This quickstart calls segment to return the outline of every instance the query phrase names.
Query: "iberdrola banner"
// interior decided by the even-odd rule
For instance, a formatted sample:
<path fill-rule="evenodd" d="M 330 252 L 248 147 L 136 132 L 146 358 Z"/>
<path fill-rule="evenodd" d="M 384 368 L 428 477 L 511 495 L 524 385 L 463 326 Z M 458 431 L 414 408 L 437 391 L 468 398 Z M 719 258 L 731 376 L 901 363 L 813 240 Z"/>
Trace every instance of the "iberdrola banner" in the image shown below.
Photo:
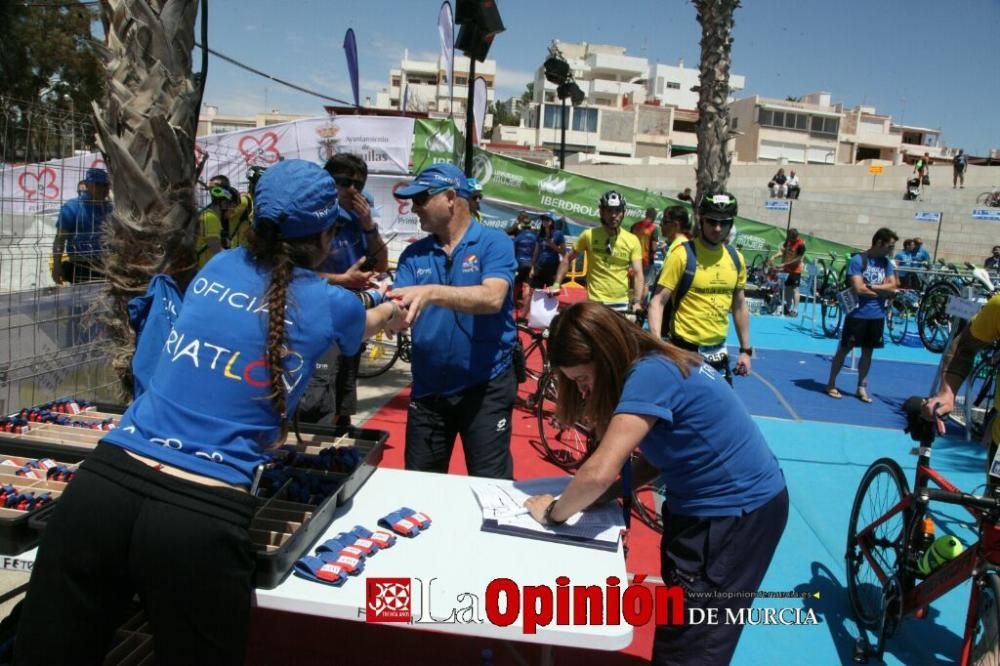
<path fill-rule="evenodd" d="M 624 225 L 627 227 L 644 216 L 645 208 L 652 207 L 660 211 L 667 207 L 685 203 L 658 193 L 600 180 L 477 149 L 473 162 L 473 175 L 483 185 L 485 199 L 537 212 L 553 210 L 568 220 L 570 234 L 576 235 L 584 228 L 599 225 L 599 198 L 606 190 L 615 189 L 626 197 L 627 209 Z M 414 173 L 436 162 L 449 162 L 462 166 L 464 150 L 464 136 L 451 119 L 437 120 L 419 119 L 415 122 L 412 160 Z M 776 253 L 785 239 L 785 228 L 738 216 L 735 226 L 736 232 L 735 244 L 741 248 L 749 263 L 756 254 Z M 831 252 L 840 255 L 857 250 L 851 247 L 803 234 L 808 256 L 825 256 Z"/>

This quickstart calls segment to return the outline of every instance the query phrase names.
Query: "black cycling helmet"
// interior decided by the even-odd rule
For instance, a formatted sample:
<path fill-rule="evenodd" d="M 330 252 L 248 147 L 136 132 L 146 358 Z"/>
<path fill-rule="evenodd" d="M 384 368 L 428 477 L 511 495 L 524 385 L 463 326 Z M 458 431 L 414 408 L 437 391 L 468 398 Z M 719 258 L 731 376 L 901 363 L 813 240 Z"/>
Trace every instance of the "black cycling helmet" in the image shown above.
<path fill-rule="evenodd" d="M 612 208 L 620 208 L 624 210 L 626 207 L 626 201 L 624 196 L 615 190 L 611 190 L 604 193 L 601 197 L 599 202 L 601 207 Z"/>
<path fill-rule="evenodd" d="M 706 194 L 702 197 L 698 207 L 698 214 L 710 219 L 723 220 L 727 220 L 735 218 L 738 213 L 738 205 L 736 197 L 729 193 L 721 192 L 713 194 Z"/>

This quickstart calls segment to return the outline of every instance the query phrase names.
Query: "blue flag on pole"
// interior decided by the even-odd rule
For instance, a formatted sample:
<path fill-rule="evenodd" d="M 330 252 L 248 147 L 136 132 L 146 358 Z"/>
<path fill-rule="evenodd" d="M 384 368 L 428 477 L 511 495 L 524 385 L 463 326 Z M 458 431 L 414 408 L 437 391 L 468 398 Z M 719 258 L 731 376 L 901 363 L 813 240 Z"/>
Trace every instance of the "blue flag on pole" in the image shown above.
<path fill-rule="evenodd" d="M 359 99 L 359 80 L 358 57 L 355 35 L 353 29 L 349 28 L 346 32 L 343 44 L 347 61 L 348 73 L 349 73 L 353 96 L 355 106 L 360 106 Z"/>

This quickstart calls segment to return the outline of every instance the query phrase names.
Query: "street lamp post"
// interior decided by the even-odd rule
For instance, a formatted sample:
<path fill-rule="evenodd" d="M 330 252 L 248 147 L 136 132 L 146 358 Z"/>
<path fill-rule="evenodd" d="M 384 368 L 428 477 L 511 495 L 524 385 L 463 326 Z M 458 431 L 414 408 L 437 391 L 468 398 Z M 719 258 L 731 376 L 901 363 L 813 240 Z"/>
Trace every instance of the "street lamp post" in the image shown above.
<path fill-rule="evenodd" d="M 560 151 L 560 158 L 559 160 L 560 170 L 565 169 L 565 151 L 567 116 L 567 109 L 566 98 L 563 96 L 561 104 L 561 128 Z"/>

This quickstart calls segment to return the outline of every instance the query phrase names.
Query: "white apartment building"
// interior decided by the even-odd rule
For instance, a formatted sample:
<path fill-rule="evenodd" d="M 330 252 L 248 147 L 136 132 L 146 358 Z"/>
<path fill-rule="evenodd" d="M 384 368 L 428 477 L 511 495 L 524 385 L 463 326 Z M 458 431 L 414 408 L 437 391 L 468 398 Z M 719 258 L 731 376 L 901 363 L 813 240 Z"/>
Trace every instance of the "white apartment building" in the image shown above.
<path fill-rule="evenodd" d="M 584 94 L 586 100 L 575 108 L 566 100 L 566 155 L 582 154 L 629 158 L 664 159 L 696 151 L 697 93 L 690 91 L 699 81 L 699 70 L 685 68 L 682 61 L 678 66 L 651 63 L 646 58 L 627 55 L 625 47 L 619 46 L 555 41 L 555 45 L 569 64 L 576 83 Z M 562 137 L 563 102 L 557 97 L 557 86 L 545 80 L 544 69 L 540 64 L 533 83 L 534 97 L 531 103 L 521 114 L 521 128 L 501 127 L 494 138 L 504 142 L 537 147 L 542 146 L 558 151 Z M 733 74 L 731 81 L 732 91 L 743 90 L 746 78 Z"/>
<path fill-rule="evenodd" d="M 212 105 L 205 105 L 198 121 L 197 136 L 206 136 L 263 127 L 292 121 L 310 116 L 298 114 L 290 114 L 274 111 L 267 113 L 260 113 L 250 116 L 224 115 L 219 113 L 219 107 Z"/>
<path fill-rule="evenodd" d="M 755 96 L 737 100 L 730 104 L 731 128 L 735 136 L 734 142 L 737 159 L 742 162 L 776 162 L 826 164 L 853 164 L 867 160 L 898 164 L 911 161 L 927 152 L 932 160 L 949 162 L 957 151 L 942 144 L 940 130 L 893 124 L 891 116 L 880 114 L 871 106 L 858 106 L 848 109 L 842 104 L 834 104 L 828 91 L 804 95 L 796 100 L 782 100 Z"/>
<path fill-rule="evenodd" d="M 374 108 L 402 110 L 404 102 L 407 111 L 428 113 L 432 116 L 453 114 L 459 126 L 464 127 L 465 108 L 467 104 L 470 66 L 469 58 L 456 52 L 454 63 L 454 85 L 450 88 L 444 62 L 440 57 L 433 61 L 411 59 L 406 49 L 399 68 L 390 69 L 389 87 L 376 94 Z M 488 59 L 484 62 L 475 62 L 475 77 L 484 79 L 487 92 L 487 110 L 491 107 L 495 100 L 496 61 Z M 493 116 L 488 112 L 484 122 L 484 134 L 492 128 Z"/>
<path fill-rule="evenodd" d="M 692 89 L 700 84 L 700 69 L 686 68 L 682 59 L 678 65 L 651 64 L 649 76 L 647 80 L 647 92 L 649 99 L 654 99 L 665 105 L 671 105 L 684 109 L 693 110 L 697 108 L 699 94 Z M 745 77 L 741 75 L 731 74 L 730 79 L 730 100 L 745 88 Z"/>

